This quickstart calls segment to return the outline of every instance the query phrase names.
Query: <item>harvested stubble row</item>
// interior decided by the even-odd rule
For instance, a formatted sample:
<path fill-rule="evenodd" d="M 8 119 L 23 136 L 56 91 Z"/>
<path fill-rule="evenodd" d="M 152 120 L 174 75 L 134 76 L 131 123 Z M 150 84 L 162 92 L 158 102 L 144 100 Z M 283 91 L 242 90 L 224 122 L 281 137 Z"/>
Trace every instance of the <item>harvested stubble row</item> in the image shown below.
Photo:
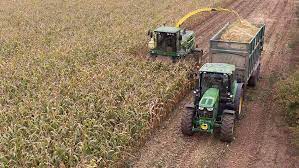
<path fill-rule="evenodd" d="M 258 28 L 254 25 L 247 21 L 242 19 L 243 20 L 238 20 L 231 24 L 221 36 L 220 39 L 226 41 L 247 42 L 248 42 L 255 36 L 258 31 Z"/>

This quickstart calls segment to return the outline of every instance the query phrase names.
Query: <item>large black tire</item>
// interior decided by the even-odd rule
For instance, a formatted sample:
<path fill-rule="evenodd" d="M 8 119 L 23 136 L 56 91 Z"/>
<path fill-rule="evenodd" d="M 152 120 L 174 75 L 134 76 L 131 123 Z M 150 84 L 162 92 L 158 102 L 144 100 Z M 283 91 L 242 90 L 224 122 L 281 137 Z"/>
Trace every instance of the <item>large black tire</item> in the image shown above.
<path fill-rule="evenodd" d="M 191 136 L 195 133 L 192 131 L 193 125 L 193 111 L 190 109 L 189 109 L 185 111 L 182 117 L 181 122 L 181 130 L 183 134 L 189 136 Z"/>
<path fill-rule="evenodd" d="M 241 85 L 240 83 L 237 87 L 236 95 L 234 103 L 235 106 L 236 116 L 237 119 L 241 119 L 243 116 L 243 111 L 242 113 L 243 107 L 242 109 L 243 105 L 244 97 L 244 91 L 242 83 Z"/>
<path fill-rule="evenodd" d="M 260 71 L 261 65 L 260 63 L 257 69 L 257 80 L 261 79 L 260 78 Z"/>
<path fill-rule="evenodd" d="M 225 142 L 232 142 L 234 137 L 234 128 L 235 116 L 232 114 L 226 114 L 224 113 L 222 117 L 222 121 L 220 133 L 220 139 Z"/>
<path fill-rule="evenodd" d="M 260 64 L 259 64 L 255 72 L 254 73 L 250 78 L 248 82 L 248 86 L 255 87 L 256 87 L 257 83 L 259 79 L 260 71 Z"/>
<path fill-rule="evenodd" d="M 248 82 L 248 86 L 255 87 L 257 84 L 257 80 L 258 78 L 255 74 L 251 76 Z"/>

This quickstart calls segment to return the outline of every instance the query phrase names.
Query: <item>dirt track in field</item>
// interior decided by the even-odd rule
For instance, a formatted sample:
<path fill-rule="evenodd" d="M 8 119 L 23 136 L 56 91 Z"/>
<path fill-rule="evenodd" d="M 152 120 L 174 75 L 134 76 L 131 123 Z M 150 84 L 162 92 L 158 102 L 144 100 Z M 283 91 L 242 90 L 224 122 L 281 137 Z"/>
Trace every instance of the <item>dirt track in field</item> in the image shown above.
<path fill-rule="evenodd" d="M 216 136 L 210 135 L 203 135 L 197 134 L 191 137 L 185 137 L 181 134 L 180 127 L 180 123 L 185 104 L 192 101 L 191 94 L 183 101 L 179 104 L 177 109 L 173 112 L 169 118 L 145 145 L 137 155 L 133 163 L 133 167 L 239 167 L 295 167 L 299 167 L 299 157 L 293 156 L 288 144 L 287 134 L 281 114 L 272 104 L 272 91 L 273 85 L 279 76 L 287 71 L 291 56 L 288 47 L 289 30 L 294 24 L 295 11 L 294 4 L 294 0 L 236 0 L 227 7 L 236 10 L 244 18 L 254 22 L 264 22 L 266 25 L 266 38 L 262 60 L 261 78 L 257 88 L 247 90 L 245 106 L 245 116 L 241 121 L 237 123 L 235 141 L 230 144 L 223 143 Z M 191 28 L 196 32 L 198 44 L 206 51 L 208 48 L 208 43 L 211 36 L 221 28 L 226 23 L 236 18 L 233 15 L 220 13 L 221 14 L 214 14 L 204 22 L 192 24 Z"/>

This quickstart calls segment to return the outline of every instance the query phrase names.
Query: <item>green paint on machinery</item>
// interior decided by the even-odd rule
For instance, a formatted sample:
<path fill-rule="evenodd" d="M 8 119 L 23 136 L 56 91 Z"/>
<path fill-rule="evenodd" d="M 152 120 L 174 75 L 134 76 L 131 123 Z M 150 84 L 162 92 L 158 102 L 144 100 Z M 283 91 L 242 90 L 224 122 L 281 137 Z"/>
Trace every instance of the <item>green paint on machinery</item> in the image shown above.
<path fill-rule="evenodd" d="M 218 39 L 228 26 L 228 24 L 223 28 L 210 40 L 210 48 L 208 56 L 210 63 L 206 63 L 201 67 L 197 73 L 197 82 L 194 91 L 194 101 L 186 106 L 186 111 L 181 121 L 181 129 L 183 134 L 190 136 L 197 132 L 202 132 L 213 133 L 215 129 L 220 129 L 220 136 L 221 140 L 228 142 L 232 141 L 234 137 L 234 128 L 235 120 L 242 118 L 242 107 L 244 96 L 244 91 L 246 86 L 256 86 L 259 77 L 261 54 L 263 49 L 265 25 L 257 25 L 260 29 L 250 42 L 246 43 L 226 41 Z"/>
<path fill-rule="evenodd" d="M 186 106 L 188 110 L 182 120 L 182 129 L 183 133 L 187 135 L 191 135 L 195 132 L 199 131 L 204 132 L 213 133 L 216 128 L 225 126 L 225 127 L 221 136 L 223 140 L 228 141 L 232 141 L 233 127 L 235 116 L 240 114 L 236 108 L 237 107 L 242 106 L 242 101 L 235 101 L 242 99 L 243 95 L 243 83 L 238 83 L 235 77 L 235 73 L 236 69 L 235 65 L 228 64 L 224 63 L 205 63 L 200 69 L 198 75 L 198 79 L 197 86 L 194 92 L 195 96 L 194 103 Z M 223 116 L 229 116 L 227 120 L 228 123 L 223 123 Z M 239 102 L 238 106 L 236 104 Z M 240 110 L 241 113 L 241 107 Z"/>
<path fill-rule="evenodd" d="M 195 39 L 195 33 L 192 31 L 187 30 L 176 27 L 161 26 L 153 31 L 149 31 L 148 34 L 150 36 L 150 40 L 148 44 L 149 48 L 149 57 L 151 58 L 155 58 L 159 56 L 172 58 L 173 61 L 191 55 L 191 57 L 197 59 L 194 61 L 199 61 L 199 58 L 202 54 L 202 50 L 200 50 L 196 48 Z"/>
<path fill-rule="evenodd" d="M 215 119 L 217 115 L 218 108 L 219 102 L 219 89 L 215 88 L 210 88 L 203 94 L 202 98 L 199 103 L 199 107 L 203 110 L 207 110 L 205 111 L 204 111 L 202 116 L 199 120 L 195 121 L 195 125 L 198 125 L 200 129 L 205 130 L 210 133 L 212 133 L 214 128 Z M 195 130 L 196 132 L 196 129 Z"/>

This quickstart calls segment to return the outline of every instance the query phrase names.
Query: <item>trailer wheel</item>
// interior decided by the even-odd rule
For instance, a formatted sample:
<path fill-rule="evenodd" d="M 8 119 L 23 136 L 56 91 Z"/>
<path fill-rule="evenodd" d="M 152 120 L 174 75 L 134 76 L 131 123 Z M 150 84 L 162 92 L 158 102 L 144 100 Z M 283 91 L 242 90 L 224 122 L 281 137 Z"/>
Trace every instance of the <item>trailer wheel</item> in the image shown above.
<path fill-rule="evenodd" d="M 259 64 L 256 70 L 252 76 L 250 78 L 248 82 L 248 86 L 255 87 L 256 86 L 259 79 L 260 71 L 260 64 Z"/>
<path fill-rule="evenodd" d="M 224 109 L 224 113 L 222 117 L 222 121 L 220 133 L 220 139 L 225 142 L 231 142 L 233 141 L 234 133 L 234 128 L 235 116 L 232 114 L 225 114 L 225 110 Z"/>
<path fill-rule="evenodd" d="M 255 74 L 251 76 L 248 82 L 248 86 L 255 87 L 257 85 L 257 81 L 258 79 L 257 74 Z"/>
<path fill-rule="evenodd" d="M 193 117 L 194 119 L 193 110 L 191 109 L 187 109 L 184 113 L 181 120 L 181 130 L 183 134 L 189 136 L 191 136 L 195 133 L 192 131 L 193 125 Z"/>
<path fill-rule="evenodd" d="M 260 63 L 257 69 L 257 80 L 261 79 L 260 78 L 260 69 L 261 65 Z"/>

